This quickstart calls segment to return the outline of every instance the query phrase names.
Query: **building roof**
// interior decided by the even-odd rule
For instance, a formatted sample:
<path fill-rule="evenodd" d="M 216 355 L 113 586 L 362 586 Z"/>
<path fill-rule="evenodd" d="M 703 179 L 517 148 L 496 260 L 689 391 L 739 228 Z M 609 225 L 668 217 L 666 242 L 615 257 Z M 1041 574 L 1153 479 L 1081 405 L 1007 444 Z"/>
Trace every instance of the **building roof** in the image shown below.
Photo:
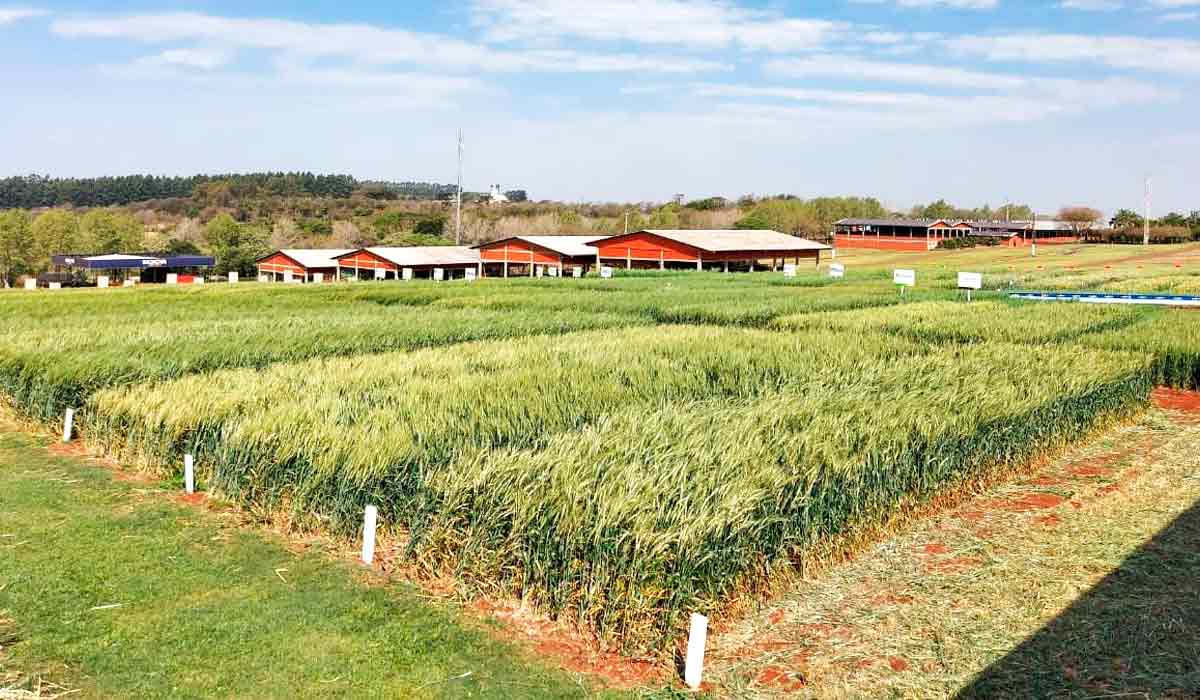
<path fill-rule="evenodd" d="M 200 267 L 211 267 L 215 265 L 215 259 L 209 256 L 191 255 L 165 256 L 155 253 L 139 253 L 131 254 L 111 253 L 113 254 L 93 255 L 65 254 L 52 256 L 52 262 L 56 265 L 96 270 L 167 268 Z"/>
<path fill-rule="evenodd" d="M 706 252 L 768 251 L 823 250 L 831 249 L 827 245 L 770 230 L 657 230 L 647 229 L 642 231 L 610 237 L 614 240 L 638 233 L 648 233 L 693 247 Z M 598 240 L 587 245 L 595 246 Z"/>
<path fill-rule="evenodd" d="M 399 267 L 413 267 L 447 265 L 477 264 L 481 261 L 478 251 L 470 247 L 456 246 L 420 246 L 418 247 L 372 247 L 365 250 Z M 358 251 L 350 251 L 338 257 L 342 257 Z"/>
<path fill-rule="evenodd" d="M 336 257 L 353 252 L 353 249 L 282 249 L 276 252 L 286 256 L 305 268 L 332 268 L 337 266 Z M 259 259 L 260 261 L 270 257 L 276 253 L 272 254 Z"/>
<path fill-rule="evenodd" d="M 541 235 L 526 236 L 519 235 L 506 238 L 475 246 L 474 248 L 480 248 L 512 240 L 521 240 L 555 252 L 561 255 L 570 257 L 595 256 L 595 250 L 587 244 L 608 237 L 606 236 Z"/>

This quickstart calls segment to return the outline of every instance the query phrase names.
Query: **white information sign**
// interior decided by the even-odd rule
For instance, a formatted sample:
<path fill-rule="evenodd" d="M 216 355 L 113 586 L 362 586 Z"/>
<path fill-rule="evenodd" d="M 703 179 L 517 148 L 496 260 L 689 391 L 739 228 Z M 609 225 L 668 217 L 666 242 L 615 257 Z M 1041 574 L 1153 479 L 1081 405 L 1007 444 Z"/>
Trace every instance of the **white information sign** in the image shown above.
<path fill-rule="evenodd" d="M 37 290 L 37 279 L 26 279 L 24 282 L 24 290 Z"/>
<path fill-rule="evenodd" d="M 374 268 L 374 280 L 382 280 L 386 278 L 386 270 L 379 268 Z"/>
<path fill-rule="evenodd" d="M 166 284 L 170 285 L 174 285 L 178 283 L 178 275 L 175 273 L 168 273 L 166 276 Z"/>
<path fill-rule="evenodd" d="M 613 268 L 608 266 L 602 266 L 600 270 L 600 274 L 601 278 L 607 279 L 613 277 Z"/>
<path fill-rule="evenodd" d="M 914 270 L 900 269 L 896 269 L 894 272 L 894 283 L 901 286 L 911 287 L 915 286 L 916 274 Z"/>
<path fill-rule="evenodd" d="M 958 272 L 958 288 L 963 289 L 980 290 L 982 287 L 982 273 Z"/>
<path fill-rule="evenodd" d="M 844 278 L 845 274 L 845 268 L 844 264 L 838 263 L 834 263 L 830 265 L 829 272 L 829 276 L 832 278 Z"/>
<path fill-rule="evenodd" d="M 583 266 L 574 266 L 573 269 L 572 274 L 574 278 L 582 278 L 583 274 Z"/>
<path fill-rule="evenodd" d="M 97 276 L 97 287 L 103 289 L 109 287 L 109 278 L 106 276 Z"/>
<path fill-rule="evenodd" d="M 403 268 L 402 273 L 402 280 L 412 280 L 414 277 L 414 273 L 412 268 Z"/>
<path fill-rule="evenodd" d="M 436 281 L 443 281 L 445 278 L 445 270 L 442 268 L 434 268 L 433 273 L 433 279 Z"/>
<path fill-rule="evenodd" d="M 313 273 L 313 282 L 319 284 L 324 282 L 324 273 Z"/>
<path fill-rule="evenodd" d="M 473 282 L 476 280 L 477 272 L 475 268 L 469 268 L 464 271 L 465 273 L 465 280 L 468 282 Z"/>
<path fill-rule="evenodd" d="M 293 282 L 294 276 L 292 270 L 285 270 L 283 273 L 283 280 L 285 283 L 289 283 Z"/>
<path fill-rule="evenodd" d="M 269 281 L 269 279 L 267 275 L 263 274 L 259 274 L 257 278 L 259 283 L 265 283 Z"/>
<path fill-rule="evenodd" d="M 123 283 L 123 287 L 133 287 L 137 284 L 137 280 L 133 279 L 125 279 Z"/>
<path fill-rule="evenodd" d="M 228 282 L 235 284 L 239 282 L 239 273 L 235 271 L 228 272 Z"/>
<path fill-rule="evenodd" d="M 193 277 L 193 285 L 203 285 L 205 282 L 205 278 L 202 276 Z"/>
<path fill-rule="evenodd" d="M 547 272 L 550 277 L 559 277 L 559 268 L 551 266 L 547 268 Z"/>
<path fill-rule="evenodd" d="M 797 266 L 793 263 L 786 263 L 783 268 L 783 273 L 785 278 L 793 278 L 797 276 Z"/>
<path fill-rule="evenodd" d="M 49 285 L 49 289 L 54 290 L 60 290 L 62 287 L 61 283 L 57 282 L 50 282 Z"/>

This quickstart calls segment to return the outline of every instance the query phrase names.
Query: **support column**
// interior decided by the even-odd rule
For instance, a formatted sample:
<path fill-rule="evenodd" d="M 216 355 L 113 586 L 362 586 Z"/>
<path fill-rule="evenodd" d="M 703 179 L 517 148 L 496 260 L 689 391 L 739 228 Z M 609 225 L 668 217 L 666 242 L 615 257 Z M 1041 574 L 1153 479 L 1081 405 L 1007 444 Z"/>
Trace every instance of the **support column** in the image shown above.
<path fill-rule="evenodd" d="M 507 259 L 503 263 L 503 277 L 508 279 L 509 275 L 509 263 Z"/>
<path fill-rule="evenodd" d="M 484 265 L 482 259 L 477 265 L 477 277 L 481 279 L 484 277 Z"/>
<path fill-rule="evenodd" d="M 660 270 L 665 270 L 665 257 L 664 253 L 660 248 Z"/>
<path fill-rule="evenodd" d="M 728 261 L 725 261 L 723 265 L 723 272 L 728 274 L 729 270 Z"/>
<path fill-rule="evenodd" d="M 703 264 L 702 255 L 698 255 L 697 264 L 697 270 L 702 272 L 703 268 Z"/>
<path fill-rule="evenodd" d="M 627 270 L 632 270 L 631 252 L 631 248 L 627 247 L 627 260 L 626 258 L 627 266 Z"/>
<path fill-rule="evenodd" d="M 529 255 L 529 277 L 534 278 L 535 274 L 534 253 L 531 251 Z"/>

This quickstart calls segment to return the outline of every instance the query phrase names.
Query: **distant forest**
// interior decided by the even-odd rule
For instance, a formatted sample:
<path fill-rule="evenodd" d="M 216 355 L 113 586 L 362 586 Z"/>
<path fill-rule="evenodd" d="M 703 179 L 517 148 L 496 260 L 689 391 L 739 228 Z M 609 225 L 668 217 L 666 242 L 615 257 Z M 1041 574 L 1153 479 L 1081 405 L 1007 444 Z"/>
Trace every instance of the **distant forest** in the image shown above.
<path fill-rule="evenodd" d="M 333 198 L 346 199 L 356 192 L 375 199 L 392 200 L 435 200 L 452 198 L 456 185 L 421 182 L 358 181 L 351 175 L 300 173 L 266 172 L 262 173 L 195 175 L 186 177 L 149 175 L 136 175 L 90 178 L 56 178 L 40 175 L 17 176 L 0 179 L 0 209 L 30 209 L 60 206 L 91 207 L 116 206 L 155 200 L 193 197 L 200 191 L 211 196 L 214 188 L 227 189 L 240 194 L 253 193 L 260 196 Z M 524 191 L 511 192 L 518 201 L 524 200 Z M 470 202 L 476 195 L 464 193 Z"/>

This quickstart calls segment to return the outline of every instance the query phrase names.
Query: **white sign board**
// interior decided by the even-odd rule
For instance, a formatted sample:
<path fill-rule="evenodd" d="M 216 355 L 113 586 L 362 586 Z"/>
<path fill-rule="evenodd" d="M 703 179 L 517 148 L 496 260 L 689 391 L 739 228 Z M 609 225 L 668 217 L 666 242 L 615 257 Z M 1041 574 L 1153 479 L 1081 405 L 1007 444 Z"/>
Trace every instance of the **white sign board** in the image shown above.
<path fill-rule="evenodd" d="M 898 285 L 910 287 L 915 286 L 916 274 L 914 270 L 896 269 L 894 272 L 894 283 Z"/>
<path fill-rule="evenodd" d="M 293 282 L 293 278 L 294 276 L 292 270 L 285 270 L 283 273 L 283 280 L 285 283 L 289 283 Z"/>
<path fill-rule="evenodd" d="M 386 278 L 386 270 L 382 268 L 374 268 L 374 280 L 382 280 Z"/>
<path fill-rule="evenodd" d="M 402 280 L 412 280 L 414 277 L 414 273 L 412 268 L 403 268 L 402 273 Z"/>
<path fill-rule="evenodd" d="M 37 290 L 37 279 L 26 279 L 24 282 L 24 290 Z"/>
<path fill-rule="evenodd" d="M 445 278 L 445 270 L 442 268 L 434 268 L 433 273 L 433 279 L 436 281 L 443 281 Z"/>
<path fill-rule="evenodd" d="M 97 287 L 102 289 L 109 288 L 109 278 L 106 276 L 97 276 Z"/>
<path fill-rule="evenodd" d="M 259 283 L 265 283 L 269 281 L 269 279 L 267 275 L 263 274 L 259 274 L 257 278 Z"/>
<path fill-rule="evenodd" d="M 312 278 L 314 283 L 318 283 L 319 284 L 324 282 L 324 273 L 314 273 Z"/>
<path fill-rule="evenodd" d="M 830 265 L 829 272 L 829 276 L 832 278 L 844 278 L 845 274 L 845 268 L 844 264 L 838 263 L 834 263 Z"/>
<path fill-rule="evenodd" d="M 551 277 L 559 277 L 559 268 L 551 266 L 547 268 L 547 274 Z"/>
<path fill-rule="evenodd" d="M 613 277 L 613 268 L 608 266 L 602 266 L 600 269 L 600 274 L 601 278 L 608 279 Z"/>
<path fill-rule="evenodd" d="M 137 280 L 133 279 L 125 279 L 123 283 L 123 287 L 133 287 L 137 284 Z"/>
<path fill-rule="evenodd" d="M 545 267 L 538 265 L 540 266 L 536 266 L 535 273 L 536 277 L 543 277 L 544 275 Z"/>
<path fill-rule="evenodd" d="M 574 266 L 572 273 L 574 278 L 582 278 L 583 274 L 583 266 Z"/>
<path fill-rule="evenodd" d="M 477 272 L 475 268 L 469 268 L 464 271 L 465 273 L 465 280 L 468 282 L 473 282 L 476 280 Z"/>
<path fill-rule="evenodd" d="M 793 278 L 797 276 L 797 266 L 792 263 L 786 263 L 783 268 L 783 273 L 785 278 Z"/>
<path fill-rule="evenodd" d="M 57 282 L 50 282 L 49 285 L 49 289 L 54 290 L 58 290 L 62 288 L 62 287 L 61 283 Z"/>
<path fill-rule="evenodd" d="M 205 278 L 202 276 L 195 276 L 192 283 L 195 285 L 203 285 L 205 282 Z"/>
<path fill-rule="evenodd" d="M 982 286 L 982 273 L 958 272 L 958 288 L 963 289 L 981 290 Z"/>
<path fill-rule="evenodd" d="M 175 273 L 168 273 L 166 276 L 166 284 L 170 285 L 174 285 L 178 283 L 178 275 Z"/>
<path fill-rule="evenodd" d="M 239 273 L 235 271 L 228 272 L 228 279 L 229 283 L 235 284 L 239 282 Z"/>

